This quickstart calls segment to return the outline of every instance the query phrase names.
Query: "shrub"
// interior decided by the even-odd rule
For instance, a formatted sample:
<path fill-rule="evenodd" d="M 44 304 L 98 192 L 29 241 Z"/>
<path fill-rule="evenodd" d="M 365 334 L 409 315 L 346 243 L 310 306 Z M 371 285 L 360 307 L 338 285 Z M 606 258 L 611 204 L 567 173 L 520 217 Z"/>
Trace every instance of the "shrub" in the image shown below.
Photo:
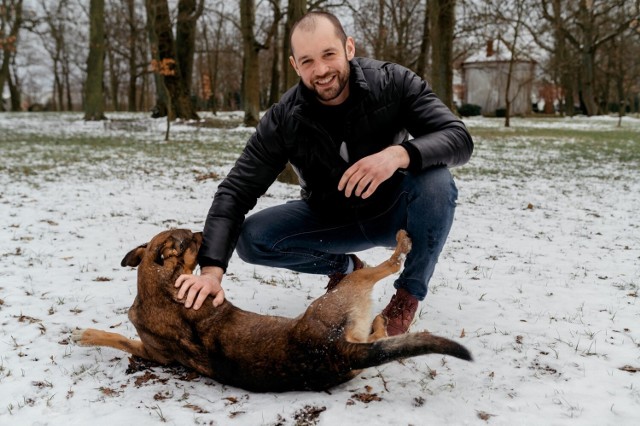
<path fill-rule="evenodd" d="M 464 117 L 475 116 L 477 116 L 481 114 L 481 106 L 473 104 L 463 104 L 458 110 L 459 114 Z"/>

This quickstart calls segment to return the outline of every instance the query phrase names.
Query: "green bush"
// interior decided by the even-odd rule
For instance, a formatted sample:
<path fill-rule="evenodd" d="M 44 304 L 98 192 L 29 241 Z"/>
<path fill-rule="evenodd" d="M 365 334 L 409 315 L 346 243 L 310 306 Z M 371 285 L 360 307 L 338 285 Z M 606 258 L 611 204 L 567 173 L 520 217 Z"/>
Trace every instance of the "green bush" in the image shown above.
<path fill-rule="evenodd" d="M 461 116 L 465 117 L 476 116 L 481 115 L 481 106 L 473 104 L 463 104 L 458 110 Z"/>

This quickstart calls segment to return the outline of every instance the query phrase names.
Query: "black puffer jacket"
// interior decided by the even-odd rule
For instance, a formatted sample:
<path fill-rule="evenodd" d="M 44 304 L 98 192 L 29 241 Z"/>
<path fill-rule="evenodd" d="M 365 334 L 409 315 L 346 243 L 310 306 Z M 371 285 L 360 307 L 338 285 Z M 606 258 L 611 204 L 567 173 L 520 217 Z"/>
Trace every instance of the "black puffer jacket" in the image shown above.
<path fill-rule="evenodd" d="M 316 208 L 325 210 L 329 214 L 355 208 L 374 214 L 383 209 L 388 201 L 388 195 L 399 180 L 398 174 L 381 185 L 371 197 L 364 201 L 356 197 L 347 198 L 336 189 L 341 176 L 349 166 L 365 156 L 378 152 L 390 145 L 400 143 L 408 150 L 410 157 L 410 173 L 432 167 L 461 165 L 469 161 L 473 148 L 473 142 L 463 123 L 437 98 L 426 82 L 409 70 L 398 65 L 364 58 L 355 58 L 351 61 L 350 100 L 351 107 L 346 116 L 345 140 L 349 154 L 349 164 L 341 158 L 334 142 L 326 131 L 315 123 L 311 114 L 310 92 L 302 83 L 291 89 L 264 115 L 233 168 L 218 188 L 206 220 L 204 231 L 204 241 L 199 254 L 199 261 L 202 266 L 219 266 L 225 269 L 235 247 L 245 215 L 251 210 L 290 160 L 300 177 L 303 198 Z M 409 133 L 414 139 L 408 140 Z"/>

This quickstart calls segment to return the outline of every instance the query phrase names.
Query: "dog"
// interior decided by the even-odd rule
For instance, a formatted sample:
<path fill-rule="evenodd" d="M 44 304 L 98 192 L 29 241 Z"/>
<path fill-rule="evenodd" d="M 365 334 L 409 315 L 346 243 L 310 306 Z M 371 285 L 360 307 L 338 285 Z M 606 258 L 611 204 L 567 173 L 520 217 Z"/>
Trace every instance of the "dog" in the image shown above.
<path fill-rule="evenodd" d="M 162 231 L 148 243 L 131 250 L 121 262 L 121 266 L 138 267 L 137 294 L 128 314 L 138 333 L 140 340 L 133 340 L 119 334 L 93 329 L 76 330 L 72 337 L 79 345 L 112 347 L 160 364 L 178 363 L 221 383 L 256 392 L 322 391 L 348 381 L 365 369 L 403 358 L 432 353 L 449 355 L 465 360 L 473 360 L 468 350 L 454 341 L 425 332 L 419 332 L 390 337 L 386 336 L 386 319 L 379 315 L 371 322 L 372 290 L 375 283 L 399 270 L 411 243 L 405 231 L 398 231 L 397 246 L 390 258 L 377 266 L 360 269 L 349 274 L 333 289 L 315 300 L 302 315 L 295 318 L 261 315 L 237 308 L 227 299 L 217 308 L 209 301 L 198 310 L 184 308 L 184 300 L 179 300 L 174 284 L 179 275 L 192 273 L 197 264 L 197 254 L 202 242 L 202 234 L 183 229 Z"/>

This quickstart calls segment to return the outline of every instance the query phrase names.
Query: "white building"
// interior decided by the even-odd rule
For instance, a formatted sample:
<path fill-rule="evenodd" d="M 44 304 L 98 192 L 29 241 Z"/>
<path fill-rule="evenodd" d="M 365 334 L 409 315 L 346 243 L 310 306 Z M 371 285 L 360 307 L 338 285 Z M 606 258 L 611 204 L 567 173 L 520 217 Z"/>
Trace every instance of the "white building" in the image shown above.
<path fill-rule="evenodd" d="M 512 58 L 511 53 L 500 41 L 488 41 L 485 50 L 471 56 L 464 61 L 461 66 L 462 83 L 464 88 L 463 103 L 479 105 L 481 109 L 481 113 L 486 116 L 495 116 L 497 110 L 504 110 L 506 106 L 505 95 L 509 73 L 509 66 Z M 516 60 L 513 64 L 509 94 L 511 102 L 511 115 L 525 115 L 532 113 L 532 93 L 536 62 L 532 60 Z"/>

